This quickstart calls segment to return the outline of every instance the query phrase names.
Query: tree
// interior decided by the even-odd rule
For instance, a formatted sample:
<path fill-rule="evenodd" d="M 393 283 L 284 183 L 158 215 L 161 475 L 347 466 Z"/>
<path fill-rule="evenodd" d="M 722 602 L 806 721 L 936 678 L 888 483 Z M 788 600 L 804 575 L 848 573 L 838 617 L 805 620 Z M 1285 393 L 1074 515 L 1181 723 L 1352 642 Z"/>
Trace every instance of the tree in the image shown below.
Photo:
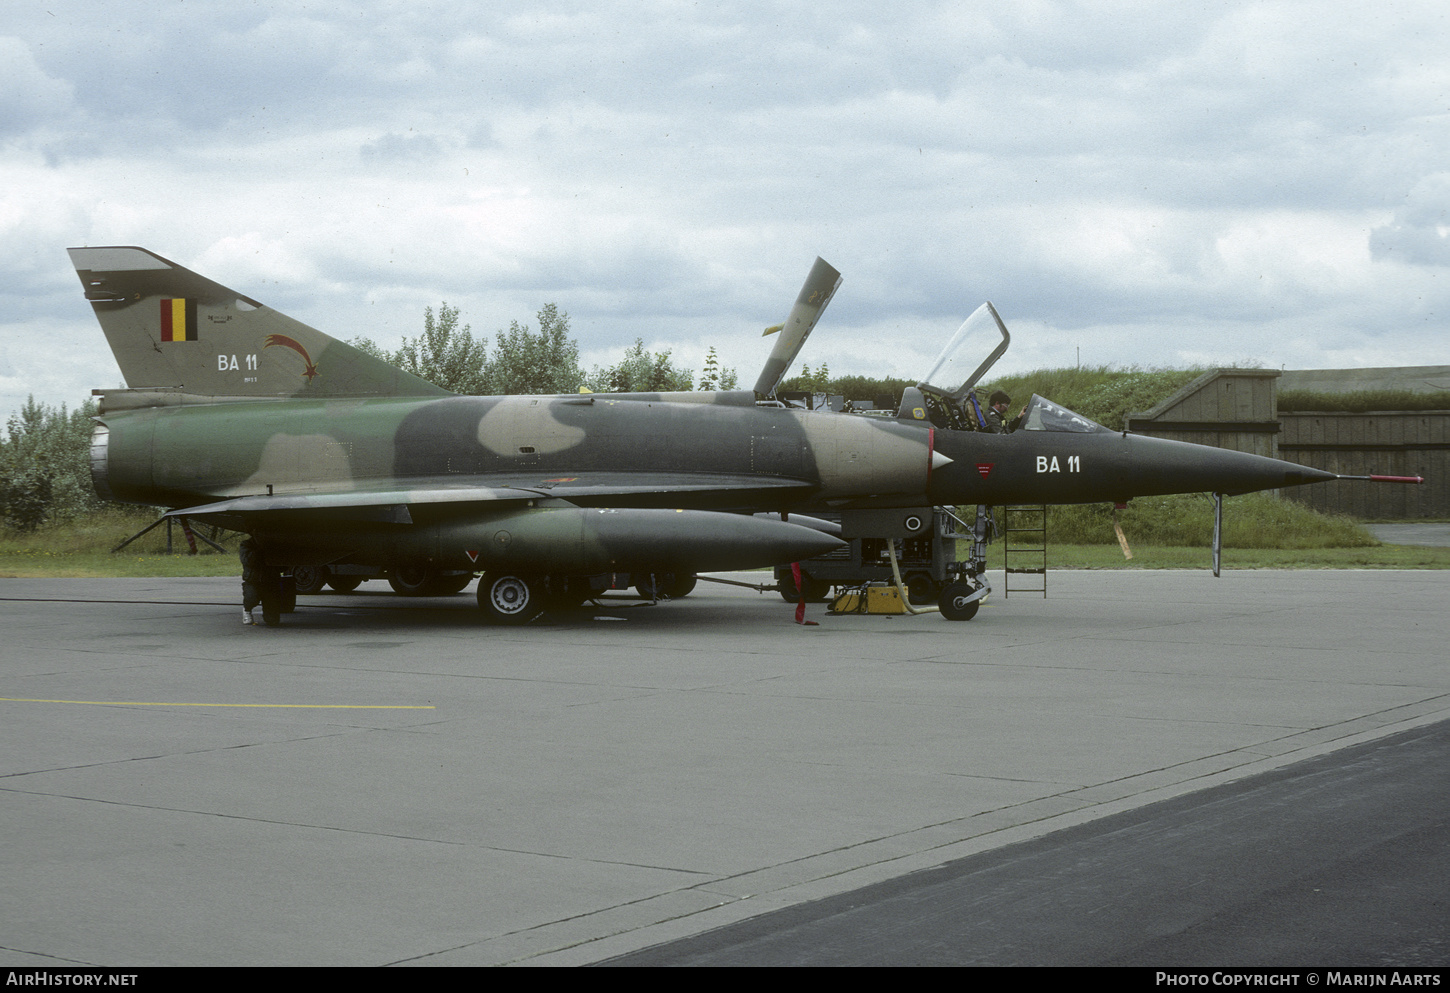
<path fill-rule="evenodd" d="M 346 343 L 371 356 L 392 364 L 397 364 L 397 353 L 389 353 L 371 339 L 361 336 L 357 336 Z"/>
<path fill-rule="evenodd" d="M 709 349 L 698 387 L 702 391 L 731 390 L 737 388 L 738 378 L 736 370 L 732 368 L 721 370 L 715 348 L 712 345 Z"/>
<path fill-rule="evenodd" d="M 578 362 L 578 345 L 569 334 L 569 314 L 558 312 L 554 303 L 547 303 L 537 314 L 539 328 L 537 333 L 513 320 L 508 331 L 499 331 L 493 360 L 487 371 L 487 392 L 499 394 L 540 394 L 576 392 L 585 378 Z"/>
<path fill-rule="evenodd" d="M 595 367 L 587 382 L 588 388 L 595 392 L 655 392 L 688 391 L 693 389 L 692 375 L 691 371 L 675 369 L 668 350 L 651 354 L 645 349 L 642 339 L 637 338 L 618 365 L 608 368 Z"/>
<path fill-rule="evenodd" d="M 778 388 L 777 392 L 784 390 L 797 391 L 805 391 L 814 393 L 825 392 L 830 392 L 830 377 L 827 365 L 823 362 L 819 369 L 814 373 L 808 365 L 803 365 L 800 373 L 796 376 L 782 382 Z"/>
<path fill-rule="evenodd" d="M 569 317 L 550 302 L 538 312 L 539 329 L 536 334 L 526 325 L 513 320 L 507 332 L 499 330 L 492 360 L 487 354 L 486 339 L 473 337 L 470 325 L 459 328 L 460 310 L 442 302 L 436 317 L 431 307 L 425 309 L 424 333 L 414 339 L 405 338 L 398 351 L 389 353 L 368 338 L 358 337 L 349 342 L 353 347 L 417 375 L 454 393 L 473 395 L 573 393 L 585 378 L 578 364 L 578 346 L 570 334 Z"/>
<path fill-rule="evenodd" d="M 398 352 L 391 358 L 401 368 L 452 392 L 462 394 L 479 394 L 487 392 L 487 359 L 485 341 L 474 338 L 468 325 L 459 330 L 460 310 L 443 302 L 436 317 L 431 307 L 425 308 L 425 324 L 423 333 L 415 339 L 405 338 Z"/>
<path fill-rule="evenodd" d="M 898 402 L 906 386 L 914 385 L 914 381 L 897 378 L 874 378 L 859 376 L 842 376 L 831 381 L 829 393 L 844 395 L 848 400 L 863 400 L 870 401 L 884 395 L 893 397 L 893 406 Z"/>

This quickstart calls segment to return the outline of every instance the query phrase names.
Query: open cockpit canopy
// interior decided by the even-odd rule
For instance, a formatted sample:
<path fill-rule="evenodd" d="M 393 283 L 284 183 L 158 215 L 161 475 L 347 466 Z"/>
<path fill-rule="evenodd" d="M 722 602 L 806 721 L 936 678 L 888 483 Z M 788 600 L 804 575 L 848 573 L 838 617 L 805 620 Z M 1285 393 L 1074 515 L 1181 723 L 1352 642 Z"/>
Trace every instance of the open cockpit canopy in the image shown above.
<path fill-rule="evenodd" d="M 925 377 L 918 385 L 923 392 L 959 402 L 965 399 L 970 390 L 1005 352 L 1010 344 L 1010 334 L 991 302 L 986 302 L 968 317 L 949 341 Z M 985 360 L 978 359 L 986 352 Z"/>
<path fill-rule="evenodd" d="M 1006 351 L 1010 343 L 1010 334 L 994 306 L 987 301 L 967 318 L 952 337 L 918 387 L 926 397 L 931 420 L 939 426 L 960 429 L 983 429 L 986 425 L 985 402 L 979 402 L 974 394 L 975 386 Z M 1077 433 L 1105 432 L 1110 429 L 1034 393 L 1024 412 L 1017 430 Z"/>

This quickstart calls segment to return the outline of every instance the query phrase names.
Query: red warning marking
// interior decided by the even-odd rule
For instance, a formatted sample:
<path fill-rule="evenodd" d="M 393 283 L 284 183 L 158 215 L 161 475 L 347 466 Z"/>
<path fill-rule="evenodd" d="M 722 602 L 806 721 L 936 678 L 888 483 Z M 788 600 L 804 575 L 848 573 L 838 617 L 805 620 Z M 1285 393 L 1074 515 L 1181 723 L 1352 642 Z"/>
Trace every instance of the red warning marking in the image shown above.
<path fill-rule="evenodd" d="M 994 467 L 994 463 L 980 463 L 976 463 L 976 468 L 982 478 L 987 478 Z"/>

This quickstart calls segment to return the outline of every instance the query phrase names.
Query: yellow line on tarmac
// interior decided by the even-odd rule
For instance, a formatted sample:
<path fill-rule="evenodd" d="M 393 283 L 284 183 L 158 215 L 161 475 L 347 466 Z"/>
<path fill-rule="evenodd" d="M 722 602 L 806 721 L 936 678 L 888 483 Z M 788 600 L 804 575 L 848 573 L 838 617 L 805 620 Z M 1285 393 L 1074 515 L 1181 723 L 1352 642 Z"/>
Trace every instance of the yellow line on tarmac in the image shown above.
<path fill-rule="evenodd" d="M 24 702 L 115 706 L 213 707 L 258 708 L 325 709 L 437 709 L 430 705 L 334 705 L 310 704 L 220 703 L 158 702 L 123 701 L 91 701 L 48 699 L 0 698 L 0 702 Z"/>

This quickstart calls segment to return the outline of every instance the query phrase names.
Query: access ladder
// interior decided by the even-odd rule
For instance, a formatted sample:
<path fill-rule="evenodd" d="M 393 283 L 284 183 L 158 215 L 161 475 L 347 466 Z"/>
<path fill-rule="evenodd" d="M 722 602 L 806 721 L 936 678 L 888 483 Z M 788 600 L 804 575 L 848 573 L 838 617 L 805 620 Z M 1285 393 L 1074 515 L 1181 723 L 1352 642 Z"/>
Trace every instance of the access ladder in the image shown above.
<path fill-rule="evenodd" d="M 1045 599 L 1047 595 L 1047 568 L 1046 505 L 1036 506 L 1003 506 L 1003 552 L 1004 572 L 1003 595 L 1005 600 L 1010 594 L 1012 577 L 1041 576 L 1041 585 L 1025 586 L 1018 584 L 1018 592 L 1040 592 Z M 1013 535 L 1023 535 L 1026 544 L 1014 544 Z M 1014 557 L 1020 564 L 1014 566 Z"/>

